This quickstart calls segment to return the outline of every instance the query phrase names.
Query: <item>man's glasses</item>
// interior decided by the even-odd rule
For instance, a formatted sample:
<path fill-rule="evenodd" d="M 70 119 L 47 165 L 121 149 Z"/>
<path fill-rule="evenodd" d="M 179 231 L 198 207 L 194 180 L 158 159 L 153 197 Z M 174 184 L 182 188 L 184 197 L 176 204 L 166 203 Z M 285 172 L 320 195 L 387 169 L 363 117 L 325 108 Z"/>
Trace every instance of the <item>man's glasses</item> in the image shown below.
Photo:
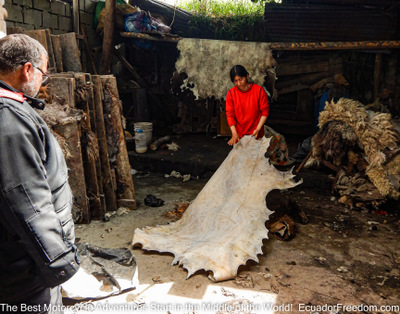
<path fill-rule="evenodd" d="M 45 72 L 38 67 L 33 65 L 33 67 L 39 70 L 42 74 L 42 84 L 43 86 L 47 84 L 50 78 L 50 76 Z"/>

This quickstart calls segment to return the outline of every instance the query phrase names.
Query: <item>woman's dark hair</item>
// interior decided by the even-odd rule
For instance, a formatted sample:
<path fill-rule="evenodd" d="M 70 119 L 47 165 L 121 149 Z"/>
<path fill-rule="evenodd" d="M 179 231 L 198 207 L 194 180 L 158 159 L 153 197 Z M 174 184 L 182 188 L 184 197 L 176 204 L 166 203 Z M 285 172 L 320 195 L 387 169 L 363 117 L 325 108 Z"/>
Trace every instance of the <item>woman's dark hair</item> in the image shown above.
<path fill-rule="evenodd" d="M 244 77 L 245 77 L 249 74 L 245 68 L 241 65 L 234 65 L 230 71 L 230 77 L 232 82 L 234 82 L 234 80 L 235 76 Z"/>

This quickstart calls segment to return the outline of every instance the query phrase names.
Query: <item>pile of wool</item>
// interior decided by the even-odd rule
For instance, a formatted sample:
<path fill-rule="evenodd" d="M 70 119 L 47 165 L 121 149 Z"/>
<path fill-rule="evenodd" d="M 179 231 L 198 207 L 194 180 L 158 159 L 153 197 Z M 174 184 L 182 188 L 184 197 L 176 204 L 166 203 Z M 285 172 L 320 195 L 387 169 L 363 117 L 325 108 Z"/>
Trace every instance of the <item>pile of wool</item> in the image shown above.
<path fill-rule="evenodd" d="M 342 174 L 337 176 L 336 188 L 343 195 L 350 195 L 350 191 L 360 190 L 358 187 L 348 188 L 355 182 L 362 182 L 350 177 L 355 176 L 354 169 L 365 174 L 365 178 L 369 180 L 383 198 L 389 197 L 399 199 L 400 175 L 400 157 L 397 142 L 398 137 L 391 120 L 391 115 L 387 113 L 379 113 L 370 111 L 361 103 L 355 100 L 342 98 L 337 102 L 331 101 L 320 114 L 319 121 L 320 131 L 312 138 L 313 153 L 307 165 L 311 165 L 317 163 L 323 159 L 330 161 L 337 167 L 347 167 L 347 180 Z M 347 188 L 343 189 L 337 188 L 343 186 L 343 182 L 347 183 Z M 361 160 L 364 166 L 357 166 Z M 354 161 L 348 156 L 353 156 Z"/>

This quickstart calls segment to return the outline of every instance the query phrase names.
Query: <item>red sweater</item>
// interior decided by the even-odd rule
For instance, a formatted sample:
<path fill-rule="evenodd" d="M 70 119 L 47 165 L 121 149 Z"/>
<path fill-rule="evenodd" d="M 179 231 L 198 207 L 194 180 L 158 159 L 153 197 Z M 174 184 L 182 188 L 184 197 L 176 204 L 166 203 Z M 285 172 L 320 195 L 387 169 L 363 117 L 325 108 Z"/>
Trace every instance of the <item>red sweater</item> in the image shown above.
<path fill-rule="evenodd" d="M 226 99 L 226 113 L 229 126 L 235 125 L 238 134 L 240 138 L 246 135 L 251 135 L 256 128 L 261 116 L 268 116 L 269 110 L 268 98 L 264 89 L 260 86 L 251 82 L 248 90 L 244 92 L 235 86 L 228 91 Z M 259 133 L 258 138 L 261 138 L 264 134 L 263 127 Z"/>

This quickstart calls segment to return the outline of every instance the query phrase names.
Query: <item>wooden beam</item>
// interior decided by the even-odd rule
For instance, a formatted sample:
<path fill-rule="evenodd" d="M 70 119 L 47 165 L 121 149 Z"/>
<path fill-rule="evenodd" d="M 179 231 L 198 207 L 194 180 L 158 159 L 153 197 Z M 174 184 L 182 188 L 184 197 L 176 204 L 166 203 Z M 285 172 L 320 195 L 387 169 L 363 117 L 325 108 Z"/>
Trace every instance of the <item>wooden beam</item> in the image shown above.
<path fill-rule="evenodd" d="M 329 4 L 332 5 L 349 5 L 347 6 L 362 5 L 360 6 L 366 5 L 384 7 L 392 6 L 399 2 L 397 1 L 399 0 L 378 0 L 380 1 L 372 0 L 322 0 L 324 1 L 318 0 L 296 0 L 296 4 L 319 4 L 323 3 L 325 5 Z M 287 1 L 283 1 L 284 3 Z"/>
<path fill-rule="evenodd" d="M 137 72 L 136 70 L 124 57 L 114 46 L 113 48 L 113 52 L 115 55 L 127 69 L 133 76 L 134 78 L 140 86 L 141 87 L 146 87 L 147 89 L 147 85 Z"/>
<path fill-rule="evenodd" d="M 335 58 L 331 60 L 306 60 L 299 62 L 285 62 L 284 60 L 280 61 L 276 68 L 276 74 L 278 77 L 288 75 L 305 74 L 319 72 L 324 72 L 326 71 L 331 72 L 338 73 L 342 71 L 342 60 L 339 58 Z"/>
<path fill-rule="evenodd" d="M 103 40 L 102 59 L 101 63 L 102 65 L 101 70 L 101 74 L 110 74 L 111 70 L 111 66 L 113 53 L 113 48 L 115 21 L 115 14 L 116 0 L 106 0 L 105 10 L 104 33 Z"/>
<path fill-rule="evenodd" d="M 119 34 L 123 37 L 134 38 L 138 39 L 154 41 L 167 42 L 177 43 L 181 38 L 179 36 L 175 35 L 176 36 L 169 34 L 159 34 L 155 35 L 142 33 L 126 32 L 122 32 Z"/>
<path fill-rule="evenodd" d="M 358 49 L 362 50 L 391 49 L 400 49 L 400 40 L 395 40 L 393 41 L 363 41 L 355 42 L 357 41 L 346 42 L 340 41 L 342 42 L 278 42 L 270 43 L 270 48 L 274 50 L 354 50 Z"/>

